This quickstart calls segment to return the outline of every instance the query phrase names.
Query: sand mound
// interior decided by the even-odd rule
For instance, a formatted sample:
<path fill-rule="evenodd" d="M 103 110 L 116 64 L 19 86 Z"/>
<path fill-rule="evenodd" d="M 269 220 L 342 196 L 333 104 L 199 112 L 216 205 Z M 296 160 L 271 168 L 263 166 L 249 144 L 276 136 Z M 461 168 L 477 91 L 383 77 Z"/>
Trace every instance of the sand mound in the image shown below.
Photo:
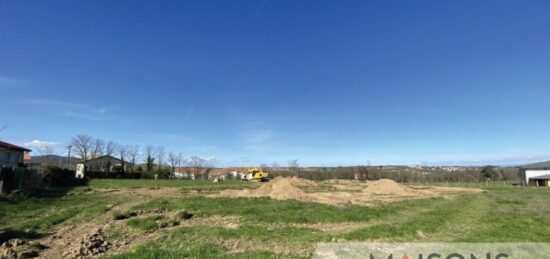
<path fill-rule="evenodd" d="M 333 180 L 333 187 L 340 186 L 329 190 L 322 189 L 306 193 L 301 189 L 306 189 L 310 186 L 316 186 L 315 182 L 293 177 L 289 178 L 277 177 L 270 182 L 266 183 L 262 183 L 260 187 L 256 189 L 234 190 L 225 190 L 217 194 L 211 194 L 215 197 L 271 197 L 272 199 L 283 200 L 293 199 L 302 201 L 323 203 L 338 206 L 350 204 L 355 204 L 369 206 L 389 202 L 399 201 L 404 199 L 433 197 L 457 194 L 461 192 L 471 192 L 467 190 L 459 190 L 455 188 L 448 187 L 444 189 L 439 187 L 430 187 L 428 191 L 425 187 L 421 189 L 400 184 L 392 180 L 386 179 L 375 181 L 362 182 L 346 180 Z"/>
<path fill-rule="evenodd" d="M 292 183 L 302 181 L 299 179 L 285 178 L 281 177 L 277 177 L 271 181 L 267 183 L 263 183 L 259 188 L 251 190 L 238 190 L 240 191 L 230 190 L 222 191 L 219 195 L 226 197 L 271 197 L 272 199 L 283 200 L 291 199 L 302 200 L 308 200 L 307 194 Z"/>
<path fill-rule="evenodd" d="M 317 185 L 314 181 L 296 177 L 297 176 L 292 176 L 294 177 L 288 178 L 288 179 L 290 183 L 294 186 L 299 187 L 317 187 Z"/>
<path fill-rule="evenodd" d="M 272 182 L 267 183 L 256 189 L 251 191 L 251 195 L 256 196 L 268 196 L 274 199 L 284 200 L 289 199 L 303 199 L 307 196 L 303 191 L 292 184 L 292 182 L 297 180 L 297 179 L 277 177 L 271 181 Z"/>
<path fill-rule="evenodd" d="M 381 180 L 367 182 L 366 186 L 363 190 L 364 193 L 371 194 L 412 194 L 416 192 L 413 189 L 389 179 L 379 179 Z"/>

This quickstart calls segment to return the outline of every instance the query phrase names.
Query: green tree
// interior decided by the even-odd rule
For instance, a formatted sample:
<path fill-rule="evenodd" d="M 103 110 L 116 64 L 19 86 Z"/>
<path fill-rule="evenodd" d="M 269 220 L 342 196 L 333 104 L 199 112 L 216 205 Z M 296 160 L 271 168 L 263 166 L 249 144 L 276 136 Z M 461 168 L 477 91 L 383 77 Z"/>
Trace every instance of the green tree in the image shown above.
<path fill-rule="evenodd" d="M 146 159 L 146 166 L 147 172 L 152 172 L 154 167 L 154 158 L 150 155 L 148 155 Z"/>
<path fill-rule="evenodd" d="M 494 180 L 500 180 L 502 179 L 502 175 L 499 169 L 493 166 L 485 166 L 481 171 L 484 176 L 489 179 Z"/>

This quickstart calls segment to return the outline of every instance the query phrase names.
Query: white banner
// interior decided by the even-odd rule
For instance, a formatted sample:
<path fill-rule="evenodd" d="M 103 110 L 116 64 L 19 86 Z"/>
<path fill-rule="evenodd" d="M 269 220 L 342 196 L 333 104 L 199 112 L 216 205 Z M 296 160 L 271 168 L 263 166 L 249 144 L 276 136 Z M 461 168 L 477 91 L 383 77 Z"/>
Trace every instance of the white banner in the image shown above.
<path fill-rule="evenodd" d="M 315 251 L 313 258 L 343 258 L 380 259 L 532 259 L 537 259 L 550 258 L 550 243 L 355 243 L 351 242 L 349 243 L 319 243 Z"/>

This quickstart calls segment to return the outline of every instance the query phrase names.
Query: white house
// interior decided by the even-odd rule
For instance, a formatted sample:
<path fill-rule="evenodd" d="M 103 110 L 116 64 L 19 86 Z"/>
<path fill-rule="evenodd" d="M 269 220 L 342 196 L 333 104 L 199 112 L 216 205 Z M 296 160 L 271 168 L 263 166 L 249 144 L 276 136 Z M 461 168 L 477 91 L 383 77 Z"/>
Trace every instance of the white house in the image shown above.
<path fill-rule="evenodd" d="M 537 186 L 550 186 L 550 160 L 545 162 L 541 162 L 532 164 L 525 165 L 520 167 L 519 174 L 520 181 L 522 185 Z"/>
<path fill-rule="evenodd" d="M 105 172 L 109 172 L 116 171 L 117 168 L 121 168 L 122 166 L 126 167 L 126 164 L 121 160 L 112 156 L 104 155 L 106 156 L 102 156 L 92 159 L 86 160 L 85 162 L 82 160 L 77 163 L 76 172 L 76 178 L 84 178 L 85 171 Z"/>

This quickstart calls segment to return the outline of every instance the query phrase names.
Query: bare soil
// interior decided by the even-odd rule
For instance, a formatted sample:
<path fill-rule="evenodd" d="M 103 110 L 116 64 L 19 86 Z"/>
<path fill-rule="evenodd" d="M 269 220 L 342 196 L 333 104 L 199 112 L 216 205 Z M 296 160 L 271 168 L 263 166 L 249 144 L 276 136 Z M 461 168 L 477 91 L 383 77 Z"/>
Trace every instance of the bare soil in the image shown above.
<path fill-rule="evenodd" d="M 263 185 L 256 189 L 250 190 L 227 190 L 213 196 L 230 197 L 271 197 L 272 199 L 285 200 L 292 199 L 304 201 L 316 202 L 339 206 L 347 204 L 372 205 L 379 203 L 391 202 L 414 198 L 420 198 L 446 196 L 450 196 L 461 193 L 468 192 L 479 192 L 483 190 L 470 188 L 438 187 L 413 187 L 401 184 L 389 179 L 383 179 L 376 181 L 363 182 L 346 180 L 331 180 L 323 182 L 331 186 L 330 190 L 306 193 L 304 189 L 318 186 L 315 182 L 294 177 L 290 178 L 277 177 L 270 182 Z"/>

